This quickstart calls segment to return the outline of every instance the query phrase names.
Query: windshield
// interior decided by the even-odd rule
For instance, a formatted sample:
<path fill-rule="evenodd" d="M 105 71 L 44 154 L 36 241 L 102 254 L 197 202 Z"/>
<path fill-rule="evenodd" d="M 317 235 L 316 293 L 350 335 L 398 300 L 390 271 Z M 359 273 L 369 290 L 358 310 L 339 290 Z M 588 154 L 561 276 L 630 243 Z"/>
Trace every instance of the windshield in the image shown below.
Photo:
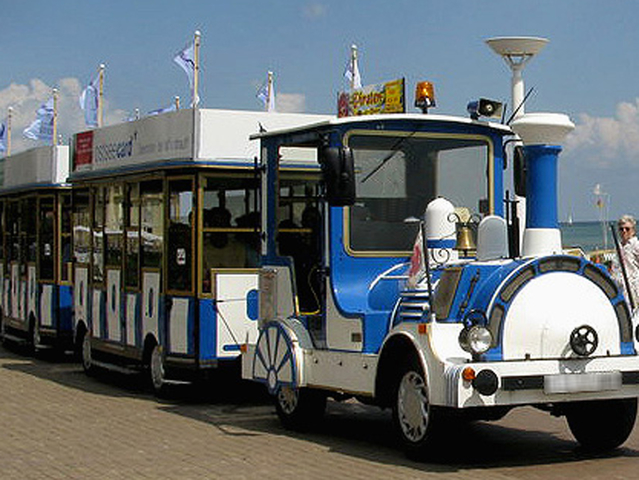
<path fill-rule="evenodd" d="M 462 216 L 478 213 L 488 213 L 488 167 L 489 145 L 487 139 L 474 137 L 437 137 L 407 132 L 406 136 L 357 134 L 349 137 L 348 143 L 354 154 L 355 164 L 357 199 L 355 205 L 350 208 L 350 228 L 348 232 L 348 243 L 352 251 L 407 252 L 411 251 L 415 239 L 416 227 L 403 221 L 410 217 L 422 217 L 426 207 L 431 200 L 441 196 L 452 202 Z"/>

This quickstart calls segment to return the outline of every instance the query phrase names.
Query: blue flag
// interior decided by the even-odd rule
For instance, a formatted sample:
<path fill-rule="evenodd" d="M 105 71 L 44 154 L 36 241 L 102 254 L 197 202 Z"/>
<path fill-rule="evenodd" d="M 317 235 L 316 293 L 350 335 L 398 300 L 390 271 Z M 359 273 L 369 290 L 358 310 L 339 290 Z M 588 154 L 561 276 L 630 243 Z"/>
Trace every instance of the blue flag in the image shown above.
<path fill-rule="evenodd" d="M 24 136 L 29 139 L 38 140 L 53 141 L 54 101 L 52 96 L 47 102 L 39 107 L 36 112 L 36 118 L 23 132 Z"/>
<path fill-rule="evenodd" d="M 191 90 L 194 86 L 195 68 L 195 44 L 196 43 L 192 42 L 174 57 L 174 61 L 186 72 Z"/>
<path fill-rule="evenodd" d="M 84 112 L 85 122 L 86 126 L 91 127 L 97 127 L 98 123 L 99 89 L 99 74 L 88 84 L 82 92 L 79 99 L 80 106 Z"/>
<path fill-rule="evenodd" d="M 0 152 L 5 152 L 7 149 L 7 129 L 6 122 L 2 122 L 1 124 L 0 122 Z"/>
<path fill-rule="evenodd" d="M 150 111 L 146 114 L 149 116 L 159 115 L 165 113 L 174 111 L 178 110 L 175 104 L 173 104 L 170 106 L 161 108 Z"/>

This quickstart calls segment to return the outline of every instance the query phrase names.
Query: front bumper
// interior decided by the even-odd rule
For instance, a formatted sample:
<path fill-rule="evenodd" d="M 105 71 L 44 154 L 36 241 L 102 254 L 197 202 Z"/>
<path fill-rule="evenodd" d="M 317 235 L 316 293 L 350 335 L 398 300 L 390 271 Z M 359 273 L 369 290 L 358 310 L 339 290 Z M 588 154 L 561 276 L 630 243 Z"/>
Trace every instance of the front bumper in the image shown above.
<path fill-rule="evenodd" d="M 442 405 L 455 408 L 498 406 L 510 406 L 607 399 L 639 397 L 639 357 L 633 355 L 587 359 L 567 359 L 448 364 L 444 371 L 446 398 L 439 399 Z M 477 377 L 490 378 L 495 381 L 494 393 L 487 394 L 486 390 L 493 390 L 479 387 L 477 381 L 464 379 L 463 371 L 470 367 Z"/>

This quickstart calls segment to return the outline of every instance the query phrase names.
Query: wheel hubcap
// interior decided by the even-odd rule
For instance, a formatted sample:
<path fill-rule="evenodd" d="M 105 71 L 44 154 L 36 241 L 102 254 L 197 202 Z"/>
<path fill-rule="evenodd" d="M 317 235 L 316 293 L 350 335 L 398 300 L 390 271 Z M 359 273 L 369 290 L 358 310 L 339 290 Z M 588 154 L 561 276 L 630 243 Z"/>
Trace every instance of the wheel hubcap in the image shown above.
<path fill-rule="evenodd" d="M 162 346 L 155 346 L 152 353 L 151 362 L 151 373 L 153 385 L 156 389 L 160 389 L 164 385 L 165 376 Z"/>
<path fill-rule="evenodd" d="M 284 386 L 279 390 L 277 397 L 280 406 L 283 411 L 288 414 L 292 413 L 297 407 L 298 402 L 299 398 L 299 391 L 290 387 Z"/>
<path fill-rule="evenodd" d="M 82 347 L 82 356 L 83 366 L 88 370 L 91 366 L 92 362 L 91 349 L 90 339 L 89 335 L 85 334 L 83 338 Z"/>
<path fill-rule="evenodd" d="M 33 347 L 36 348 L 40 343 L 40 337 L 39 330 L 37 326 L 35 326 L 33 332 L 33 337 L 32 339 L 33 343 Z"/>
<path fill-rule="evenodd" d="M 404 436 L 410 441 L 417 442 L 425 437 L 429 419 L 428 408 L 428 400 L 425 382 L 421 376 L 415 372 L 412 371 L 405 374 L 400 383 L 398 391 L 397 405 L 398 409 L 398 420 Z"/>

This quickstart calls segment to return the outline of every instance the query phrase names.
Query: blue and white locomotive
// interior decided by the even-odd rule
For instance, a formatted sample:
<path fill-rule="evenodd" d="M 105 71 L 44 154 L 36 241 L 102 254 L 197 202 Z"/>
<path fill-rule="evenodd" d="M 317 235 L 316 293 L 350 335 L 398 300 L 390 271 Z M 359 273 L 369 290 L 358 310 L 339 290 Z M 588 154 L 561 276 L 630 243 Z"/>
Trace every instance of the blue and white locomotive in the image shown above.
<path fill-rule="evenodd" d="M 448 418 L 496 419 L 517 406 L 531 405 L 565 417 L 577 441 L 588 450 L 606 450 L 624 443 L 634 426 L 639 392 L 638 333 L 622 293 L 605 270 L 583 258 L 563 254 L 557 215 L 557 163 L 562 141 L 574 126 L 567 116 L 558 114 L 523 114 L 509 125 L 458 117 L 416 114 L 377 115 L 332 119 L 310 126 L 260 134 L 263 174 L 262 265 L 259 280 L 259 341 L 244 346 L 243 377 L 264 383 L 275 397 L 278 416 L 288 428 L 305 428 L 322 416 L 328 396 L 338 399 L 352 397 L 393 410 L 394 423 L 406 450 L 413 455 L 423 453 Z M 296 155 L 315 155 L 321 169 L 322 188 L 314 188 L 318 179 L 309 171 L 307 188 L 280 183 L 278 161 Z M 512 172 L 527 203 L 525 227 L 520 233 L 508 202 L 506 172 Z M 505 146 L 509 140 L 522 141 L 508 170 Z M 476 245 L 468 240 L 468 232 L 476 232 Z"/>

